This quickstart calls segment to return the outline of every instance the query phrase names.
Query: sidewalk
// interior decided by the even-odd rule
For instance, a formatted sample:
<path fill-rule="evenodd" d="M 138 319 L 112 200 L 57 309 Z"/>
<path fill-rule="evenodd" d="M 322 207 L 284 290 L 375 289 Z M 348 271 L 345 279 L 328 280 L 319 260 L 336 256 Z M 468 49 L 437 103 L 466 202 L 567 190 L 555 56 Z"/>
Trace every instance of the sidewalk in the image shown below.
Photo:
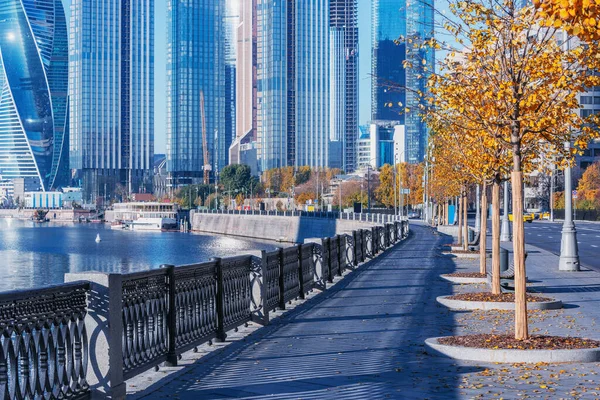
<path fill-rule="evenodd" d="M 475 260 L 456 260 L 440 254 L 440 246 L 451 242 L 449 237 L 438 234 L 430 228 L 412 224 L 410 238 L 348 276 L 329 290 L 273 321 L 271 325 L 231 344 L 212 356 L 201 358 L 170 378 L 156 382 L 134 397 L 149 399 L 227 399 L 234 398 L 257 399 L 368 399 L 555 398 L 600 397 L 600 384 L 596 384 L 600 366 L 593 364 L 547 366 L 484 364 L 457 361 L 427 354 L 423 341 L 428 337 L 495 330 L 502 333 L 512 328 L 512 312 L 452 312 L 434 301 L 437 296 L 478 289 L 472 285 L 453 285 L 442 280 L 438 275 L 458 270 L 478 270 Z M 600 274 L 593 272 L 563 274 L 557 273 L 558 257 L 540 250 L 529 249 L 528 274 L 540 292 L 563 300 L 569 307 L 563 310 L 531 313 L 531 324 L 533 333 L 570 334 L 600 339 L 600 333 L 595 330 L 600 298 Z"/>

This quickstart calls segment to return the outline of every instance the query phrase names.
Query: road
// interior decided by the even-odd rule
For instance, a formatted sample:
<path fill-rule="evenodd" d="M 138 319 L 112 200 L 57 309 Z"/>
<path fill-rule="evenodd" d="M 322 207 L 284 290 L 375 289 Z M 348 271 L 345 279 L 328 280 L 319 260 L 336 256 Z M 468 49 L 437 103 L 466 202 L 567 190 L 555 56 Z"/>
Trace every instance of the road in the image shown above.
<path fill-rule="evenodd" d="M 595 270 L 600 271 L 600 223 L 592 223 L 580 221 L 576 221 L 577 237 L 581 265 Z M 535 221 L 531 223 L 525 223 L 526 243 L 536 246 L 553 253 L 559 255 L 560 251 L 562 222 L 557 222 L 553 223 L 545 221 Z"/>

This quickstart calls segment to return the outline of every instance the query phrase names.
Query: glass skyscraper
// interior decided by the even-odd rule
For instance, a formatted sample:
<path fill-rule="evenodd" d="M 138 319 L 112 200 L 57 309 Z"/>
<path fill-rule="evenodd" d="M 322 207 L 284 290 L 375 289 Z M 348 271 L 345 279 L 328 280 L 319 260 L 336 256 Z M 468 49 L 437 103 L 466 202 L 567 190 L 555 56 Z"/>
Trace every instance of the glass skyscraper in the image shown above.
<path fill-rule="evenodd" d="M 0 176 L 5 179 L 25 178 L 37 182 L 40 190 L 48 190 L 69 184 L 68 155 L 67 77 L 68 61 L 67 31 L 64 11 L 61 0 L 41 0 L 37 1 L 3 0 L 0 6 Z"/>
<path fill-rule="evenodd" d="M 348 172 L 356 170 L 358 118 L 359 107 L 358 98 L 358 27 L 357 0 L 330 0 L 330 24 L 331 36 L 330 40 L 331 58 L 331 93 L 332 99 L 331 103 L 332 137 L 338 137 L 341 142 L 342 169 Z M 333 166 L 332 159 L 329 166 Z M 332 149 L 332 154 L 336 151 Z"/>
<path fill-rule="evenodd" d="M 275 0 L 257 0 L 257 7 L 257 138 L 261 171 L 288 165 L 288 103 L 288 55 L 287 51 L 288 43 L 287 29 L 288 21 L 288 2 Z"/>
<path fill-rule="evenodd" d="M 226 0 L 226 9 L 224 19 L 225 43 L 225 146 L 227 158 L 226 163 L 230 163 L 228 150 L 236 136 L 236 93 L 237 87 L 236 83 L 237 69 L 237 32 L 240 19 L 241 2 L 246 1 L 252 3 L 252 0 Z"/>
<path fill-rule="evenodd" d="M 325 167 L 329 166 L 330 114 L 330 90 L 329 7 L 329 0 L 295 0 L 295 8 L 291 20 L 295 22 L 294 42 L 288 45 L 288 51 L 294 51 L 295 67 L 294 88 L 293 92 L 295 108 L 295 130 L 293 138 L 289 138 L 288 143 L 294 138 L 295 160 L 290 164 L 297 166 Z"/>
<path fill-rule="evenodd" d="M 408 162 L 415 163 L 423 160 L 427 143 L 427 127 L 418 114 L 418 105 L 421 100 L 415 91 L 425 91 L 426 83 L 435 62 L 435 52 L 430 48 L 422 49 L 420 45 L 434 34 L 433 0 L 427 0 L 416 2 L 408 2 L 404 0 L 372 0 L 372 45 L 373 49 L 372 66 L 373 83 L 372 88 L 372 119 L 382 121 L 389 120 L 398 121 L 406 127 L 406 153 L 405 158 Z M 410 62 L 411 67 L 404 69 L 404 61 Z M 406 114 L 405 109 L 409 110 Z"/>
<path fill-rule="evenodd" d="M 169 26 L 168 39 L 168 80 L 167 93 L 168 99 L 167 122 L 167 168 L 170 178 L 170 185 L 173 187 L 201 181 L 205 164 L 213 176 L 226 165 L 226 158 L 225 99 L 225 39 L 224 24 L 225 2 L 221 0 L 169 0 L 168 5 L 169 10 L 168 21 Z M 204 160 L 200 98 L 202 92 L 204 96 L 204 102 L 206 129 L 206 138 L 209 160 Z"/>
<path fill-rule="evenodd" d="M 69 89 L 70 97 L 70 145 L 71 167 L 80 171 L 85 200 L 94 200 L 99 197 L 110 198 L 121 192 L 151 191 L 154 144 L 154 0 L 71 0 Z"/>

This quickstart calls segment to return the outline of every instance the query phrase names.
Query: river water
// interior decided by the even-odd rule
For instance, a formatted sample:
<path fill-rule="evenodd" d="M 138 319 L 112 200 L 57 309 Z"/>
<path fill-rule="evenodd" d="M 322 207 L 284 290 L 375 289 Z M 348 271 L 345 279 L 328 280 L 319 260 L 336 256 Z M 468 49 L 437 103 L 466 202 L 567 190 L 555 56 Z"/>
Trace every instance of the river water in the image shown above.
<path fill-rule="evenodd" d="M 108 225 L 98 224 L 80 224 L 58 225 L 49 223 L 41 224 L 13 219 L 0 219 L 0 292 L 8 290 L 34 288 L 64 282 L 64 273 L 91 271 L 126 273 L 157 268 L 162 264 L 180 265 L 205 261 L 212 257 L 224 257 L 241 254 L 253 250 L 273 250 L 277 243 L 256 241 L 238 238 L 189 233 L 167 232 L 139 232 L 112 230 Z M 100 243 L 94 242 L 97 234 L 102 238 Z"/>

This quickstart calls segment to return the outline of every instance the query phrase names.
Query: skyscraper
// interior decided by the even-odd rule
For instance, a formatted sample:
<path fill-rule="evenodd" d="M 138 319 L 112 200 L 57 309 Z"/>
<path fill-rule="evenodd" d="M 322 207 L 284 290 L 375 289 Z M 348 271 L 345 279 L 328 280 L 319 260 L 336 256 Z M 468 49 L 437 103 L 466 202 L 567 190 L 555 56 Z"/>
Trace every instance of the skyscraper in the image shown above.
<path fill-rule="evenodd" d="M 294 62 L 294 75 L 291 81 L 294 86 L 291 94 L 295 108 L 295 125 L 294 132 L 288 132 L 288 146 L 291 142 L 295 151 L 294 160 L 289 160 L 291 165 L 300 166 L 307 165 L 313 167 L 327 167 L 329 163 L 330 115 L 330 93 L 329 0 L 288 0 L 295 3 L 294 10 L 287 10 L 290 14 L 289 19 L 293 25 L 288 34 L 293 31 L 293 36 L 288 43 L 288 52 L 293 54 Z"/>
<path fill-rule="evenodd" d="M 191 0 L 184 2 L 176 0 L 169 0 L 168 5 L 168 69 L 167 152 L 167 167 L 171 187 L 197 182 L 202 179 L 205 165 L 213 177 L 226 163 L 225 97 L 225 48 L 224 21 L 225 5 L 222 0 Z M 205 130 L 207 149 L 203 149 L 203 135 L 200 98 L 202 93 L 204 97 Z M 204 159 L 204 151 L 208 151 L 208 160 Z"/>
<path fill-rule="evenodd" d="M 228 151 L 236 135 L 236 94 L 237 86 L 236 82 L 237 76 L 236 68 L 237 48 L 238 43 L 237 36 L 237 32 L 240 19 L 240 11 L 244 2 L 253 2 L 250 0 L 226 0 L 226 6 L 224 18 L 225 46 L 225 129 L 225 143 L 226 163 L 230 163 Z"/>
<path fill-rule="evenodd" d="M 322 167 L 328 165 L 328 146 L 330 137 L 329 104 L 330 99 L 329 84 L 329 0 L 257 0 L 257 137 L 262 170 L 276 167 L 309 165 Z"/>
<path fill-rule="evenodd" d="M 372 74 L 373 78 L 372 93 L 372 119 L 381 121 L 390 120 L 397 121 L 405 125 L 407 161 L 413 163 L 423 161 L 427 144 L 427 127 L 418 114 L 418 108 L 421 98 L 417 95 L 417 91 L 424 92 L 427 80 L 434 67 L 435 57 L 434 51 L 427 47 L 421 48 L 420 44 L 431 38 L 434 32 L 433 0 L 410 2 L 403 0 L 373 0 L 372 7 Z M 404 64 L 406 60 L 411 66 L 405 69 Z"/>
<path fill-rule="evenodd" d="M 71 6 L 69 79 L 70 111 L 70 145 L 71 167 L 80 171 L 85 199 L 91 201 L 100 196 L 110 198 L 124 192 L 151 191 L 154 144 L 154 0 L 72 0 Z"/>
<path fill-rule="evenodd" d="M 256 158 L 257 108 L 257 0 L 247 0 L 240 4 L 240 15 L 237 26 L 236 33 L 237 44 L 236 49 L 236 119 L 235 124 L 236 134 L 232 144 L 229 149 L 229 163 L 234 164 L 246 164 L 252 167 L 253 173 L 257 172 L 258 167 Z"/>
<path fill-rule="evenodd" d="M 332 69 L 331 76 L 331 93 L 332 99 L 331 103 L 332 137 L 338 137 L 341 142 L 342 167 L 347 173 L 356 169 L 358 118 L 358 27 L 357 0 L 330 0 L 330 36 L 331 65 Z M 332 155 L 336 149 L 332 149 Z"/>
<path fill-rule="evenodd" d="M 5 0 L 0 7 L 0 176 L 4 179 L 25 178 L 35 182 L 35 186 L 43 191 L 69 184 L 68 155 L 68 127 L 67 104 L 68 40 L 64 10 L 60 0 L 42 0 L 34 2 L 26 2 L 18 0 Z"/>

